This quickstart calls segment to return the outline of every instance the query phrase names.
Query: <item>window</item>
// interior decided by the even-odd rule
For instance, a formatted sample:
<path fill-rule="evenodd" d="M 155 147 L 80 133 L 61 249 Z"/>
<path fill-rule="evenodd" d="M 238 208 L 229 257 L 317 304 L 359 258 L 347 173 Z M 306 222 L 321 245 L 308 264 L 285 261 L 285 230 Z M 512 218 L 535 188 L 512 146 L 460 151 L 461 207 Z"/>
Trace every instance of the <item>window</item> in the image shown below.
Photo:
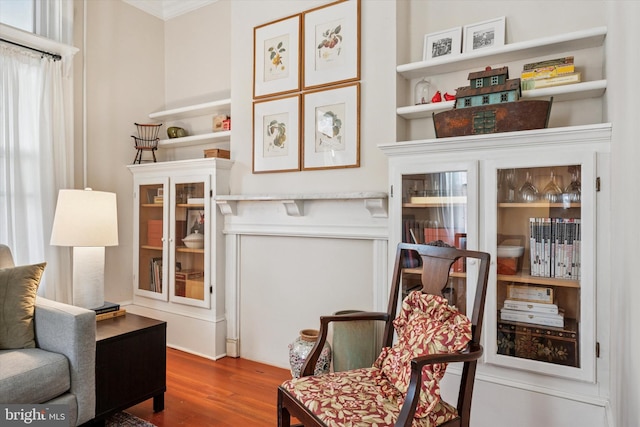
<path fill-rule="evenodd" d="M 464 101 L 464 106 L 466 107 L 470 107 L 471 105 L 471 98 L 465 98 Z"/>
<path fill-rule="evenodd" d="M 491 85 L 493 85 L 494 86 L 499 84 L 499 76 L 492 76 L 491 79 Z"/>
<path fill-rule="evenodd" d="M 480 88 L 483 87 L 483 79 L 480 78 L 475 80 L 475 86 L 476 88 Z"/>
<path fill-rule="evenodd" d="M 2 13 L 0 16 L 0 22 L 7 24 L 25 31 L 35 33 L 34 25 L 35 17 L 35 5 L 33 0 L 28 1 L 24 0 L 2 0 Z"/>
<path fill-rule="evenodd" d="M 502 93 L 501 96 L 501 102 L 508 102 L 509 100 L 508 93 Z"/>
<path fill-rule="evenodd" d="M 484 95 L 482 98 L 482 104 L 485 105 L 491 103 L 489 102 L 490 100 L 488 95 Z"/>

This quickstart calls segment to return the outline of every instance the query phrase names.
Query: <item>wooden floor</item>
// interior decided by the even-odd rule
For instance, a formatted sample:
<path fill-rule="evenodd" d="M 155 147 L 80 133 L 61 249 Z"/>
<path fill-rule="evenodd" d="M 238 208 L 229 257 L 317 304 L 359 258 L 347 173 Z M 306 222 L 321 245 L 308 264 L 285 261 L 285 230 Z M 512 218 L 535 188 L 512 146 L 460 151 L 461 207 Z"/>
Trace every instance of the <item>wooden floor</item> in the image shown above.
<path fill-rule="evenodd" d="M 165 395 L 165 410 L 154 414 L 151 399 L 126 410 L 130 413 L 148 421 L 159 427 L 187 426 L 200 427 L 236 427 L 240 426 L 263 427 L 272 427 L 277 425 L 276 410 L 277 386 L 291 377 L 290 371 L 242 359 L 228 357 L 214 361 L 176 350 L 167 348 L 167 391 Z"/>

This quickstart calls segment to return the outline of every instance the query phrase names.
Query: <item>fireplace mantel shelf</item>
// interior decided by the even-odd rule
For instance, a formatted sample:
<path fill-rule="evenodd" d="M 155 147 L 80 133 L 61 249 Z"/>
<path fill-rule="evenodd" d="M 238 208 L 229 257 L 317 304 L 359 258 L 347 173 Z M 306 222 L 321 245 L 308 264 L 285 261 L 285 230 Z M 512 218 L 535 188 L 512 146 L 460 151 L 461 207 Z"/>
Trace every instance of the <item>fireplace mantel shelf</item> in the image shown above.
<path fill-rule="evenodd" d="M 304 216 L 304 205 L 305 201 L 363 200 L 365 207 L 370 213 L 372 217 L 388 217 L 387 193 L 381 192 L 355 192 L 351 193 L 328 193 L 259 195 L 219 195 L 214 198 L 220 210 L 223 215 L 236 215 L 237 202 L 279 202 L 284 205 L 287 215 L 292 216 Z"/>

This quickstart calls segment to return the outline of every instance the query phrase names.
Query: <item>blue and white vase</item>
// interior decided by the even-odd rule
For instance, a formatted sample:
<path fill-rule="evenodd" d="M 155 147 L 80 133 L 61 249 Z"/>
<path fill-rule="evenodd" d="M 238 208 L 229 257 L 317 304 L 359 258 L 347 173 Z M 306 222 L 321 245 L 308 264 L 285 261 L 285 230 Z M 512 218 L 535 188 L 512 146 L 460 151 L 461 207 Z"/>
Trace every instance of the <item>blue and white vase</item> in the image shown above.
<path fill-rule="evenodd" d="M 289 350 L 289 360 L 291 368 L 291 373 L 294 378 L 299 378 L 302 368 L 318 337 L 319 333 L 318 330 L 306 329 L 300 331 L 300 335 L 288 346 Z M 331 347 L 326 341 L 314 370 L 314 375 L 319 375 L 329 373 L 331 362 Z"/>

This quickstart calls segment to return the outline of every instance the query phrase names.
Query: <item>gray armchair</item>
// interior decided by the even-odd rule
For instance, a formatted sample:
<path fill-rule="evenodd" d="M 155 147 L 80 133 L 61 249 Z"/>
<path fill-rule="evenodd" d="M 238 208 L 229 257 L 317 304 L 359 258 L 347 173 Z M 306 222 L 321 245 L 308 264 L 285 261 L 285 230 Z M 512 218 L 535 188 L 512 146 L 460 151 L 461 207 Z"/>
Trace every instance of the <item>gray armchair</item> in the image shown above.
<path fill-rule="evenodd" d="M 96 324 L 94 311 L 57 302 L 37 296 L 34 318 L 36 348 L 30 348 L 10 350 L 0 350 L 0 403 L 66 404 L 69 408 L 70 425 L 78 425 L 93 419 L 95 412 L 95 370 Z M 6 245 L 0 245 L 0 268 L 13 267 L 14 263 L 10 250 Z"/>

